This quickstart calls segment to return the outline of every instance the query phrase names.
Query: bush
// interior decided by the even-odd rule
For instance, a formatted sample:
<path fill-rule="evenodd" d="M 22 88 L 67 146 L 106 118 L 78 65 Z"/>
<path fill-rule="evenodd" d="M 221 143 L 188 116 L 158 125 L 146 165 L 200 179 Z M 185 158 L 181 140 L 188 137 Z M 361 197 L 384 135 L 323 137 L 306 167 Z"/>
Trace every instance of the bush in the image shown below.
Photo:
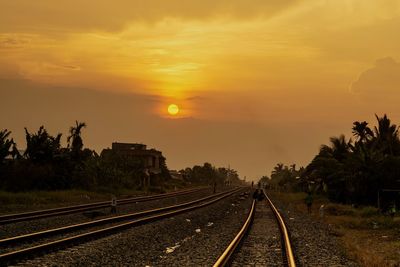
<path fill-rule="evenodd" d="M 363 217 L 370 217 L 379 215 L 379 210 L 377 208 L 369 206 L 365 207 L 363 207 L 359 212 L 360 216 Z"/>
<path fill-rule="evenodd" d="M 349 215 L 351 216 L 355 214 L 354 210 L 351 208 L 347 207 L 343 205 L 333 204 L 328 204 L 325 208 L 325 213 L 329 215 L 338 216 Z"/>
<path fill-rule="evenodd" d="M 166 191 L 162 188 L 158 186 L 150 186 L 149 189 L 150 192 L 161 194 L 162 193 L 166 193 Z"/>

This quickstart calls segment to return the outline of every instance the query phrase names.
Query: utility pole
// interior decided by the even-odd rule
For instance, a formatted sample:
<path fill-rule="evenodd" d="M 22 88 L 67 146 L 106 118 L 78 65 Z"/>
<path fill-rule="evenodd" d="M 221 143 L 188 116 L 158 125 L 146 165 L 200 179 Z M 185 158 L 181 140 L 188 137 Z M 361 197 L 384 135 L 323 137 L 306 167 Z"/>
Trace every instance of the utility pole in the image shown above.
<path fill-rule="evenodd" d="M 230 187 L 231 183 L 231 175 L 230 164 L 228 164 L 228 184 Z"/>

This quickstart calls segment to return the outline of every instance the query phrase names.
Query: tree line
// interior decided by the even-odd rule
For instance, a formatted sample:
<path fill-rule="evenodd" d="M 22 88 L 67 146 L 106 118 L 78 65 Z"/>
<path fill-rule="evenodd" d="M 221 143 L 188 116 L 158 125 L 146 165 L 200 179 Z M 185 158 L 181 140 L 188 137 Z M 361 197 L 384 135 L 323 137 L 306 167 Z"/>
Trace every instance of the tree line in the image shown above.
<path fill-rule="evenodd" d="M 302 191 L 302 186 L 301 177 L 304 172 L 304 167 L 296 168 L 296 163 L 289 166 L 282 163 L 278 163 L 273 169 L 270 177 L 266 176 L 261 177 L 260 182 L 261 183 L 268 188 L 273 189 L 277 189 L 291 191 Z"/>
<path fill-rule="evenodd" d="M 385 113 L 382 117 L 376 116 L 377 124 L 374 128 L 369 127 L 369 123 L 365 121 L 354 121 L 352 128 L 353 139 L 347 139 L 343 134 L 337 137 L 330 137 L 330 144 L 321 146 L 318 153 L 307 167 L 297 170 L 279 163 L 274 169 L 271 176 L 270 183 L 282 187 L 287 187 L 297 191 L 312 191 L 327 195 L 329 199 L 336 202 L 367 205 L 376 204 L 378 192 L 387 189 L 400 189 L 400 150 L 399 127 L 392 123 Z"/>
<path fill-rule="evenodd" d="M 61 142 L 62 134 L 50 135 L 43 125 L 36 132 L 32 132 L 25 128 L 26 146 L 25 152 L 21 153 L 11 136 L 11 132 L 7 130 L 0 131 L 0 189 L 8 191 L 51 190 L 81 189 L 110 191 L 122 188 L 129 189 L 143 189 L 144 164 L 138 159 L 114 155 L 107 157 L 100 156 L 93 150 L 84 147 L 82 136 L 83 129 L 87 127 L 86 123 L 77 121 L 69 130 L 66 147 L 62 147 Z M 161 161 L 161 174 L 152 176 L 153 186 L 159 186 L 170 178 L 166 163 Z"/>
<path fill-rule="evenodd" d="M 32 132 L 25 128 L 26 148 L 23 153 L 18 149 L 17 145 L 11 136 L 11 132 L 6 129 L 0 131 L 0 190 L 10 191 L 55 190 L 82 189 L 108 192 L 123 189 L 163 191 L 171 178 L 165 159 L 161 157 L 160 162 L 161 174 L 151 174 L 150 181 L 150 189 L 146 181 L 146 165 L 141 158 L 129 157 L 115 152 L 99 155 L 93 150 L 84 147 L 82 131 L 87 127 L 86 123 L 76 121 L 74 126 L 70 127 L 67 137 L 67 147 L 61 145 L 62 134 L 51 135 L 42 125 L 36 132 Z M 215 167 L 208 162 L 203 165 L 185 169 L 180 171 L 184 179 L 184 183 L 204 185 L 216 184 L 223 184 L 227 182 L 236 183 L 241 179 L 235 170 Z"/>
<path fill-rule="evenodd" d="M 216 167 L 211 164 L 207 162 L 202 165 L 203 166 L 197 165 L 193 166 L 192 168 L 188 168 L 180 170 L 180 173 L 184 175 L 184 179 L 192 183 L 199 184 L 206 184 L 211 185 L 215 183 L 218 185 L 224 185 L 228 184 L 235 185 L 242 183 L 238 174 L 236 170 L 228 168 L 220 167 Z"/>

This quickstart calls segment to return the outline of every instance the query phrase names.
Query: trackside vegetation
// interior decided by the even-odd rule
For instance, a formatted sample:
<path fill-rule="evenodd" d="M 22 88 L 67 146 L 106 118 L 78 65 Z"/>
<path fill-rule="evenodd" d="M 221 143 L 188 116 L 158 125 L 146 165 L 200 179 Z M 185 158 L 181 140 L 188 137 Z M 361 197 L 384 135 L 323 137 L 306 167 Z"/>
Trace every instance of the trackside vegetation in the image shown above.
<path fill-rule="evenodd" d="M 165 158 L 161 159 L 160 166 L 161 172 L 157 174 L 150 174 L 150 185 L 144 183 L 146 172 L 142 159 L 115 154 L 104 156 L 97 154 L 94 150 L 84 147 L 82 132 L 87 126 L 84 122 L 76 121 L 74 125 L 70 128 L 67 137 L 67 147 L 62 146 L 63 133 L 51 134 L 42 126 L 36 131 L 25 128 L 26 148 L 22 153 L 13 139 L 9 130 L 0 130 L 0 191 L 10 192 L 75 190 L 94 191 L 100 192 L 141 191 L 165 192 L 169 188 L 183 187 L 189 185 L 223 184 L 226 180 L 235 181 L 239 180 L 237 173 L 233 170 L 215 167 L 208 162 L 201 166 L 195 166 L 181 171 L 182 179 L 178 181 L 172 178 L 166 164 Z"/>
<path fill-rule="evenodd" d="M 376 116 L 377 124 L 372 129 L 367 121 L 354 121 L 352 128 L 353 138 L 347 139 L 343 134 L 336 137 L 331 137 L 329 144 L 321 145 L 318 153 L 306 167 L 297 169 L 295 165 L 287 166 L 280 163 L 272 170 L 271 179 L 264 177 L 260 180 L 275 188 L 294 192 L 309 191 L 327 196 L 333 202 L 358 205 L 377 205 L 378 194 L 390 190 L 400 189 L 400 150 L 399 127 L 392 123 L 385 113 L 382 117 Z M 389 196 L 392 202 L 399 197 L 396 192 Z M 392 203 L 382 203 L 388 205 Z"/>

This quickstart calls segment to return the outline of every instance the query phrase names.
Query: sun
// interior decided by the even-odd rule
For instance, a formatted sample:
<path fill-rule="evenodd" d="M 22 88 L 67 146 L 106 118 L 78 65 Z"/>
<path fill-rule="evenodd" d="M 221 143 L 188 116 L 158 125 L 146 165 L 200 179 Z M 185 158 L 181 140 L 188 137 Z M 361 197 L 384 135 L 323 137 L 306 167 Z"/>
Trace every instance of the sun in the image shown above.
<path fill-rule="evenodd" d="M 175 104 L 170 104 L 168 107 L 168 112 L 170 115 L 174 115 L 173 116 L 178 114 L 179 112 L 179 107 Z"/>

